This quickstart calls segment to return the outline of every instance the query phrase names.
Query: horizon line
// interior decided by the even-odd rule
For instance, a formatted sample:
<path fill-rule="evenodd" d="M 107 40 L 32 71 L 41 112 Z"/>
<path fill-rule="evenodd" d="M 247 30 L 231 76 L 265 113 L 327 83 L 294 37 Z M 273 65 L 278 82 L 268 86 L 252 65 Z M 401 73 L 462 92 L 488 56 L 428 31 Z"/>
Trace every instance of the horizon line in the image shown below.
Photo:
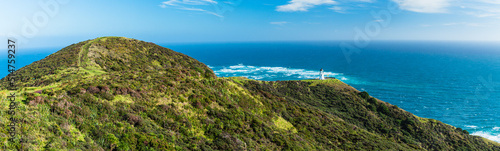
<path fill-rule="evenodd" d="M 233 43 L 231 44 L 240 43 L 270 43 L 277 42 L 275 43 L 290 42 L 355 42 L 352 40 L 298 40 L 249 40 L 241 41 L 237 40 L 233 41 L 194 41 L 172 42 L 157 42 L 138 39 L 136 40 L 139 40 L 148 42 L 152 42 L 158 45 L 169 44 L 220 44 L 229 43 L 227 44 Z M 463 42 L 486 43 L 496 43 L 500 44 L 500 40 L 427 40 L 419 39 L 411 40 L 389 39 L 383 39 L 379 40 L 370 40 L 370 42 Z M 44 46 L 26 46 L 20 48 L 22 49 L 52 49 L 57 48 L 61 49 L 70 45 L 72 45 L 70 43 L 69 45 L 62 46 L 64 45 Z M 72 43 L 73 44 L 75 44 L 80 42 L 87 41 L 85 40 L 84 40 Z M 134 39 L 136 38 L 131 38 Z"/>

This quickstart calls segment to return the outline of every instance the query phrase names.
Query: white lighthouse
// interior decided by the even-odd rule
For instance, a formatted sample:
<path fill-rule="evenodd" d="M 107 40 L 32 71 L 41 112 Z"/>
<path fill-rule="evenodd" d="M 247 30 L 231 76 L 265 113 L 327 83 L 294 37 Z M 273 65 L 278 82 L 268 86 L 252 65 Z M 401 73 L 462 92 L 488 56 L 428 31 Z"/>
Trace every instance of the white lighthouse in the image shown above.
<path fill-rule="evenodd" d="M 320 78 L 318 79 L 323 80 L 325 79 L 324 75 L 324 71 L 321 67 L 320 72 Z"/>

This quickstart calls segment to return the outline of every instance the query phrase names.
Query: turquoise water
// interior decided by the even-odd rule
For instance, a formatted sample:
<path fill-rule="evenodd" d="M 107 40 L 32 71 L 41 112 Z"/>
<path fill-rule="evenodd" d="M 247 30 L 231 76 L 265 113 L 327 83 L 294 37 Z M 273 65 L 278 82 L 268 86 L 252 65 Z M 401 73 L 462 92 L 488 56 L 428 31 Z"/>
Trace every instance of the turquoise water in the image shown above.
<path fill-rule="evenodd" d="M 208 65 L 220 77 L 241 76 L 261 80 L 292 80 L 318 78 L 320 68 L 324 68 L 326 76 L 333 76 L 362 91 L 366 91 L 373 96 L 402 108 L 421 117 L 437 119 L 451 125 L 468 130 L 471 134 L 478 135 L 500 142 L 500 43 L 444 42 L 428 42 L 424 41 L 402 42 L 373 42 L 358 54 L 353 54 L 350 58 L 352 62 L 347 62 L 344 55 L 339 47 L 339 42 L 274 42 L 234 43 L 163 44 L 161 45 L 188 55 Z M 62 48 L 49 48 L 45 49 L 29 49 L 17 52 L 18 68 L 44 58 L 44 57 Z M 7 62 L 5 53 L 0 53 L 0 61 L 6 64 L 0 66 L 0 77 L 7 75 Z"/>

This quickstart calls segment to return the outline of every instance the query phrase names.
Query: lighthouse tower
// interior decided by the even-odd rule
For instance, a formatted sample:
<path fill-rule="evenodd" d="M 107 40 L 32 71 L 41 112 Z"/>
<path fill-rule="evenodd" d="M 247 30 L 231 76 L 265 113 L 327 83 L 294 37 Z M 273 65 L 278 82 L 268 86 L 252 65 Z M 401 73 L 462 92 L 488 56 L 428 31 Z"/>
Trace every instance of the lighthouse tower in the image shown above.
<path fill-rule="evenodd" d="M 323 80 L 325 79 L 324 75 L 324 71 L 321 67 L 320 72 L 320 78 L 318 79 Z"/>

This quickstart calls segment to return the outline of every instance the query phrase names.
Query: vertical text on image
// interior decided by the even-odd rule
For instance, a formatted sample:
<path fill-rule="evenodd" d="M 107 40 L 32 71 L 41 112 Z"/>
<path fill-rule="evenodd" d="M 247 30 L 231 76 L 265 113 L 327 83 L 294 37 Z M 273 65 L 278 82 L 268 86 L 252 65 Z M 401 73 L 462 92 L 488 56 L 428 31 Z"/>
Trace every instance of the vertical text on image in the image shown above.
<path fill-rule="evenodd" d="M 16 68 L 15 63 L 16 41 L 11 39 L 8 39 L 7 44 L 8 42 L 8 69 L 9 75 L 7 76 L 8 84 L 8 90 L 16 90 L 15 81 L 16 83 L 16 77 L 14 71 L 15 73 Z M 16 92 L 14 91 L 7 96 L 8 100 L 10 101 L 9 106 L 8 114 L 12 116 L 9 118 L 11 123 L 8 126 L 10 127 L 8 128 L 10 139 L 9 137 L 10 142 L 15 140 L 16 133 L 16 129 L 17 121 L 14 116 L 15 116 L 16 112 L 15 111 L 17 107 L 17 102 L 15 102 L 16 98 Z"/>

